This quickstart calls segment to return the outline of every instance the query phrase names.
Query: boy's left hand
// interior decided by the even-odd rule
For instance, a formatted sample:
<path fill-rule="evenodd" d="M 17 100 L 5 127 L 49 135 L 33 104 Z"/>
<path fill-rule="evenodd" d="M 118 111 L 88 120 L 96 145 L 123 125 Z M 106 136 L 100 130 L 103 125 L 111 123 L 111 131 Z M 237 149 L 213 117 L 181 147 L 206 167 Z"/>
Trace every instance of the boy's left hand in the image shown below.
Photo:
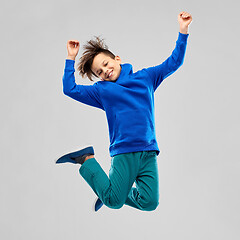
<path fill-rule="evenodd" d="M 180 32 L 186 34 L 188 33 L 188 27 L 191 22 L 192 22 L 192 18 L 191 14 L 190 14 L 186 12 L 181 12 L 178 16 L 178 20 L 180 27 Z"/>

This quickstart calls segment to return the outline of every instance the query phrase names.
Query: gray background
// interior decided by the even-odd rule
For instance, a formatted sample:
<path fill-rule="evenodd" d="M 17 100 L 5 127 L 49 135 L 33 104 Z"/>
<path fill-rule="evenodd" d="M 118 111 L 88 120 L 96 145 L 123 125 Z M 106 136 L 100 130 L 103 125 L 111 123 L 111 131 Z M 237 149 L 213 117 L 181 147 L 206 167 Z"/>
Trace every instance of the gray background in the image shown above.
<path fill-rule="evenodd" d="M 2 1 L 0 12 L 1 37 L 0 41 L 1 65 L 0 77 L 1 81 L 1 133 L 0 137 L 1 155 L 0 180 L 0 239 L 7 239 L 114 239 L 162 239 L 166 240 L 179 239 L 239 239 L 240 168 L 239 139 L 240 131 L 239 84 L 239 5 L 236 0 L 220 1 L 203 0 L 199 1 L 182 0 L 154 1 L 115 1 L 111 0 L 91 1 L 70 0 L 66 1 L 45 0 L 37 1 Z M 66 43 L 68 39 L 78 39 L 82 44 L 95 35 L 101 35 L 114 53 L 122 57 L 123 62 L 132 62 L 135 72 L 141 68 L 159 64 L 169 56 L 175 45 L 179 30 L 177 16 L 180 11 L 188 11 L 193 15 L 185 61 L 180 69 L 161 84 L 155 95 L 157 137 L 161 153 L 158 158 L 160 175 L 160 206 L 155 212 L 142 212 L 126 206 L 119 210 L 112 210 L 105 207 L 96 214 L 91 210 L 95 195 L 78 173 L 78 166 L 68 165 L 55 166 L 54 161 L 64 153 L 90 145 L 94 146 L 97 159 L 108 173 L 110 165 L 110 159 L 108 151 L 109 142 L 106 121 L 104 112 L 79 103 L 65 96 L 62 92 L 62 75 L 67 54 Z M 77 82 L 81 84 L 91 84 L 88 79 L 82 79 L 76 74 Z"/>

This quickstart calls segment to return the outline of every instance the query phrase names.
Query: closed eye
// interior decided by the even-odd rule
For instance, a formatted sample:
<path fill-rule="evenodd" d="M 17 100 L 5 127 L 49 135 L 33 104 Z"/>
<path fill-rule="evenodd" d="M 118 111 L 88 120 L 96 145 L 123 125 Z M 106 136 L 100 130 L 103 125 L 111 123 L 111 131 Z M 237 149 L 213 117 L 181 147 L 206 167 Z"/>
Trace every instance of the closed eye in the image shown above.
<path fill-rule="evenodd" d="M 101 69 L 98 73 L 99 76 L 102 72 Z"/>

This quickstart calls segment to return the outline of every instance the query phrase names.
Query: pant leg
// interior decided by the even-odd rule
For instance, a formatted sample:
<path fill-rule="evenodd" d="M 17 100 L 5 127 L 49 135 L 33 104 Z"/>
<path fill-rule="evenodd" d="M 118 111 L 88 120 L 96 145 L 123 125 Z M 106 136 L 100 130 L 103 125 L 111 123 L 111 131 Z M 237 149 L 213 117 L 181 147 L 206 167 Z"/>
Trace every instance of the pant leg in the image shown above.
<path fill-rule="evenodd" d="M 145 154 L 141 160 L 140 165 L 139 172 L 136 178 L 136 187 L 131 188 L 131 189 L 125 204 L 136 208 L 141 209 L 139 210 L 151 211 L 156 209 L 159 203 L 159 179 L 158 174 L 157 155 L 155 151 L 150 151 L 152 152 L 144 152 Z"/>
<path fill-rule="evenodd" d="M 136 179 L 138 172 L 140 164 L 140 160 L 143 152 L 139 152 L 135 153 L 130 153 L 117 155 L 112 158 L 110 171 L 109 172 L 109 178 L 103 170 L 97 161 L 93 158 L 89 159 L 85 162 L 84 162 L 79 171 L 82 176 L 88 183 L 104 204 L 109 207 L 116 209 L 122 207 L 125 203 L 133 184 Z"/>

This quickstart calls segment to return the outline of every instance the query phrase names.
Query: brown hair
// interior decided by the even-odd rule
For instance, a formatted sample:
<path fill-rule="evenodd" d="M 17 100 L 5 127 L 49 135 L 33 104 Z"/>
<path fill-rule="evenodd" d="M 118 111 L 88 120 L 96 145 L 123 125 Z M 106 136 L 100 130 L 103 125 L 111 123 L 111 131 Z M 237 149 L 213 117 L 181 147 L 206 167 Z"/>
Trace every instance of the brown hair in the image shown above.
<path fill-rule="evenodd" d="M 115 56 L 112 52 L 108 50 L 108 46 L 105 44 L 103 39 L 100 39 L 100 37 L 96 37 L 95 35 L 94 39 L 92 39 L 86 43 L 83 47 L 84 52 L 80 59 L 77 69 L 82 77 L 85 77 L 85 75 L 92 81 L 93 81 L 92 77 L 94 76 L 97 77 L 93 71 L 91 69 L 94 57 L 100 53 L 103 53 L 109 56 L 114 59 L 116 57 Z"/>

